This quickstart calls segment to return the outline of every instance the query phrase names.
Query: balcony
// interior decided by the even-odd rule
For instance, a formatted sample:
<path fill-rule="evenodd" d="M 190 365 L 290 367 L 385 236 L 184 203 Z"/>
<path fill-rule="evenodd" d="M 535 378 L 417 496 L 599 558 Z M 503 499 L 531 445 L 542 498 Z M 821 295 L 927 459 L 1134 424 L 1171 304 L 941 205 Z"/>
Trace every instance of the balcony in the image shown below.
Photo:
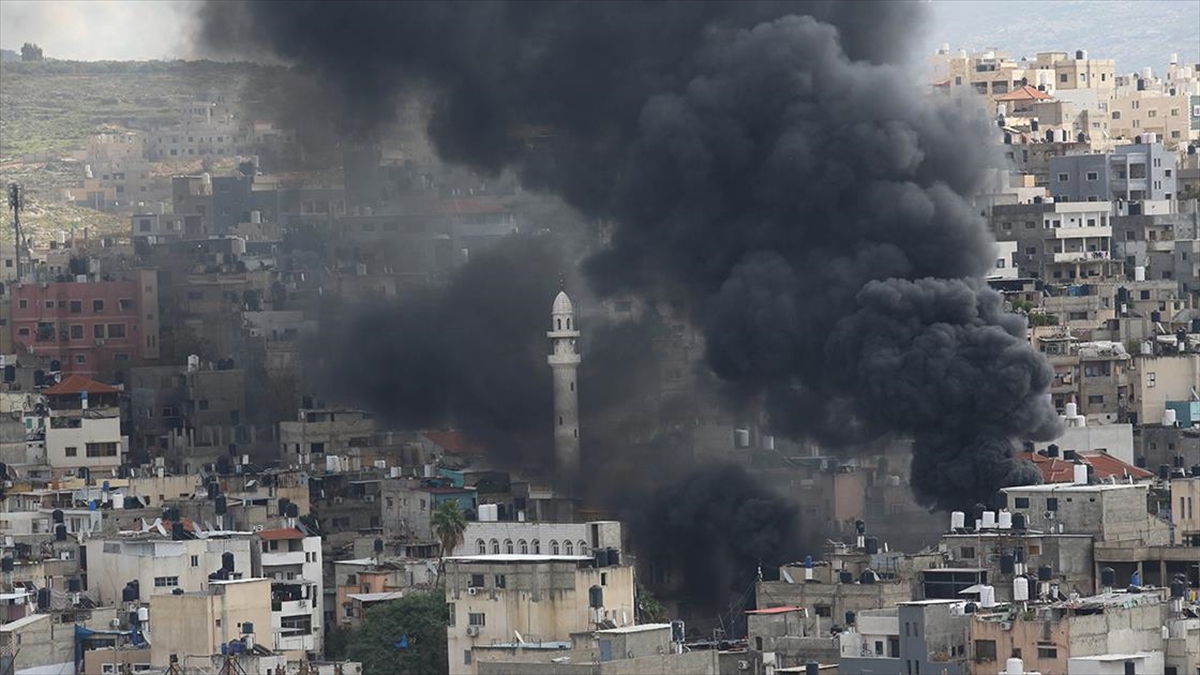
<path fill-rule="evenodd" d="M 1112 230 L 1111 226 L 1098 226 L 1062 227 L 1046 229 L 1047 239 L 1084 239 L 1111 238 L 1112 234 Z"/>
<path fill-rule="evenodd" d="M 1057 252 L 1053 254 L 1053 262 L 1058 263 L 1075 263 L 1084 262 L 1105 261 L 1110 259 L 1109 251 L 1077 251 L 1073 252 Z"/>
<path fill-rule="evenodd" d="M 306 564 L 305 551 L 292 551 L 290 552 L 263 552 L 261 562 L 264 568 L 280 566 L 296 566 Z"/>
<path fill-rule="evenodd" d="M 311 613 L 312 607 L 310 600 L 306 599 L 299 599 L 297 600 L 279 601 L 277 600 L 272 602 L 272 612 L 287 615 L 304 614 Z"/>

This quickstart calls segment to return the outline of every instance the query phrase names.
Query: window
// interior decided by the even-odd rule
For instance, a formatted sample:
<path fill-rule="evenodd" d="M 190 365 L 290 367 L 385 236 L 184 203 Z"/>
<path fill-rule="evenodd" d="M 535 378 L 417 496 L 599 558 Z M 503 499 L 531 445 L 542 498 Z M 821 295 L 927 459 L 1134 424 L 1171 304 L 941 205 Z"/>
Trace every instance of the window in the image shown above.
<path fill-rule="evenodd" d="M 28 300 L 23 298 L 19 300 L 19 309 L 27 309 L 28 307 Z"/>
<path fill-rule="evenodd" d="M 471 574 L 468 586 L 470 588 L 482 588 L 484 585 L 484 574 Z"/>
<path fill-rule="evenodd" d="M 1113 120 L 1120 120 L 1121 118 L 1121 112 L 1119 111 L 1112 111 L 1111 115 Z"/>
<path fill-rule="evenodd" d="M 1154 388 L 1156 384 L 1156 373 L 1147 373 L 1147 388 Z"/>
<path fill-rule="evenodd" d="M 505 548 L 505 553 L 510 554 L 514 554 L 514 543 L 510 538 L 509 540 L 505 540 L 504 544 Z"/>
<path fill-rule="evenodd" d="M 1104 404 L 1104 399 L 1103 395 L 1088 395 L 1088 404 Z"/>
<path fill-rule="evenodd" d="M 496 539 L 492 539 L 490 542 L 491 553 L 496 554 L 500 554 L 500 542 Z"/>
<path fill-rule="evenodd" d="M 98 443 L 86 443 L 86 456 L 90 458 L 97 457 L 116 457 L 118 453 L 118 442 L 100 442 Z"/>
<path fill-rule="evenodd" d="M 133 309 L 133 301 L 130 299 L 119 299 L 118 304 L 120 310 L 125 311 Z"/>
<path fill-rule="evenodd" d="M 494 584 L 495 588 L 501 589 L 506 588 L 506 576 L 502 574 L 498 574 L 494 576 Z"/>
<path fill-rule="evenodd" d="M 448 626 L 454 627 L 456 623 L 456 605 L 453 603 L 447 603 L 448 615 Z"/>
<path fill-rule="evenodd" d="M 97 339 L 101 339 L 105 338 L 106 334 L 105 325 L 103 324 L 94 324 L 93 327 L 93 337 Z"/>
<path fill-rule="evenodd" d="M 556 556 L 560 554 L 560 548 L 559 544 L 556 540 L 552 540 L 550 544 L 551 546 L 551 554 Z"/>
<path fill-rule="evenodd" d="M 178 587 L 178 576 L 164 576 L 162 577 L 155 577 L 154 584 L 156 588 L 173 587 Z"/>
<path fill-rule="evenodd" d="M 69 334 L 71 339 L 84 339 L 84 325 L 71 325 L 69 330 Z"/>
<path fill-rule="evenodd" d="M 1067 73 L 1063 73 L 1062 75 L 1061 73 L 1059 79 L 1060 83 L 1067 83 L 1069 79 Z"/>
<path fill-rule="evenodd" d="M 116 353 L 114 356 L 114 360 L 118 362 L 124 362 L 129 360 L 129 354 L 125 353 Z"/>
<path fill-rule="evenodd" d="M 77 446 L 66 446 L 65 449 L 65 457 L 77 457 Z"/>
<path fill-rule="evenodd" d="M 975 640 L 975 661 L 979 663 L 996 661 L 996 642 L 993 640 Z"/>
<path fill-rule="evenodd" d="M 92 303 L 93 312 L 102 312 L 104 309 L 104 299 L 94 299 Z"/>
<path fill-rule="evenodd" d="M 540 540 L 535 539 L 532 543 L 533 549 L 533 554 L 537 555 L 541 555 Z"/>
<path fill-rule="evenodd" d="M 1148 116 L 1149 118 L 1153 118 L 1157 117 L 1157 111 L 1156 109 L 1152 109 L 1148 111 Z"/>
<path fill-rule="evenodd" d="M 477 626 L 479 627 L 486 626 L 486 619 L 484 613 L 469 613 L 469 626 Z"/>
<path fill-rule="evenodd" d="M 1058 499 L 1054 497 L 1051 497 L 1046 499 L 1046 510 L 1051 511 L 1058 511 Z"/>
<path fill-rule="evenodd" d="M 816 615 L 820 617 L 832 617 L 832 607 L 829 605 L 821 604 L 817 604 L 815 607 Z"/>
<path fill-rule="evenodd" d="M 1058 173 L 1058 182 L 1069 182 L 1070 176 L 1068 173 Z"/>
<path fill-rule="evenodd" d="M 88 361 L 85 354 L 75 354 L 75 362 L 78 364 L 84 364 Z"/>
<path fill-rule="evenodd" d="M 519 541 L 519 549 L 521 554 L 529 554 L 529 546 L 527 541 L 523 539 Z"/>
<path fill-rule="evenodd" d="M 18 329 L 18 335 L 24 337 L 28 337 L 30 334 L 30 329 L 27 327 L 22 327 Z"/>
<path fill-rule="evenodd" d="M 961 558 L 966 559 L 973 559 L 976 557 L 976 553 L 974 547 L 969 547 L 965 546 L 960 549 Z"/>
<path fill-rule="evenodd" d="M 1016 497 L 1014 501 L 1014 508 L 1029 508 L 1029 497 Z"/>
<path fill-rule="evenodd" d="M 574 547 L 573 542 L 569 541 L 564 542 L 564 551 L 565 555 L 574 555 L 573 545 Z"/>
<path fill-rule="evenodd" d="M 464 665 L 468 665 L 468 666 L 472 664 L 472 649 L 465 649 L 463 652 L 463 661 Z"/>
<path fill-rule="evenodd" d="M 190 565 L 193 569 L 199 567 L 199 555 L 190 555 Z"/>
<path fill-rule="evenodd" d="M 204 411 L 209 410 L 209 401 L 206 399 L 200 399 L 198 402 L 198 406 L 199 410 Z"/>
<path fill-rule="evenodd" d="M 1056 648 L 1039 646 L 1037 649 L 1039 659 L 1057 659 L 1058 657 Z"/>

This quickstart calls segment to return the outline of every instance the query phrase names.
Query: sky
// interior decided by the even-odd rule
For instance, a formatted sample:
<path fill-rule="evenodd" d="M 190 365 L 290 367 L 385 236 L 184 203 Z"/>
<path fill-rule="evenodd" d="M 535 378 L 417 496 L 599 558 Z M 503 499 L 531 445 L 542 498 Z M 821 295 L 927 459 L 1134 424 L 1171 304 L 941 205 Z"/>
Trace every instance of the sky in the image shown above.
<path fill-rule="evenodd" d="M 1018 57 L 1041 50 L 1070 51 L 1087 48 L 1093 58 L 1117 58 L 1118 72 L 1129 72 L 1149 65 L 1159 71 L 1173 52 L 1178 52 L 1183 63 L 1200 62 L 1200 0 L 927 0 L 933 19 L 916 47 L 927 54 L 945 42 L 955 48 L 1000 48 Z M 192 44 L 190 18 L 199 0 L 0 0 L 0 47 L 17 51 L 25 41 L 39 44 L 48 58 L 85 60 L 138 60 L 198 57 Z M 857 0 L 867 12 L 872 2 L 866 0 Z"/>

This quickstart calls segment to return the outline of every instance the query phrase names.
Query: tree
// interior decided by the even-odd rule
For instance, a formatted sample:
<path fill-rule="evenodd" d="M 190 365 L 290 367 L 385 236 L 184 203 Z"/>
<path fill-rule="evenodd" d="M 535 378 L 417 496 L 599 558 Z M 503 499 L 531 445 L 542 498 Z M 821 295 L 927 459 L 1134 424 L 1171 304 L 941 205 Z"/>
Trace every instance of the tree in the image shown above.
<path fill-rule="evenodd" d="M 446 672 L 448 666 L 446 630 L 448 615 L 444 591 L 414 593 L 397 600 L 379 604 L 368 609 L 363 626 L 353 632 L 346 650 L 346 659 L 362 662 L 363 673 L 404 673 L 408 675 L 434 675 Z"/>
<path fill-rule="evenodd" d="M 21 55 L 22 61 L 41 61 L 44 59 L 43 54 L 43 50 L 37 44 L 26 42 L 21 49 Z"/>
<path fill-rule="evenodd" d="M 441 543 L 441 561 L 439 565 L 439 578 L 441 575 L 441 568 L 444 564 L 444 557 L 459 546 L 463 540 L 463 534 L 467 526 L 466 518 L 454 499 L 441 504 L 432 516 L 432 528 L 435 535 Z"/>

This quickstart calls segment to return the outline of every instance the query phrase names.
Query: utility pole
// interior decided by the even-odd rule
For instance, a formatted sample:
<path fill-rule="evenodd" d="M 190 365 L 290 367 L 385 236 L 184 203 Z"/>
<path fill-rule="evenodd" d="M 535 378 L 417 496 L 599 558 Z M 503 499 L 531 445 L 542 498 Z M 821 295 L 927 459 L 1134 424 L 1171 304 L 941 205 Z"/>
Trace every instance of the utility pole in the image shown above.
<path fill-rule="evenodd" d="M 21 249 L 23 240 L 19 218 L 19 214 L 23 209 L 23 196 L 21 186 L 14 182 L 9 184 L 9 206 L 13 214 L 13 223 L 16 243 L 15 244 L 15 252 L 16 278 L 19 283 L 21 280 Z"/>

